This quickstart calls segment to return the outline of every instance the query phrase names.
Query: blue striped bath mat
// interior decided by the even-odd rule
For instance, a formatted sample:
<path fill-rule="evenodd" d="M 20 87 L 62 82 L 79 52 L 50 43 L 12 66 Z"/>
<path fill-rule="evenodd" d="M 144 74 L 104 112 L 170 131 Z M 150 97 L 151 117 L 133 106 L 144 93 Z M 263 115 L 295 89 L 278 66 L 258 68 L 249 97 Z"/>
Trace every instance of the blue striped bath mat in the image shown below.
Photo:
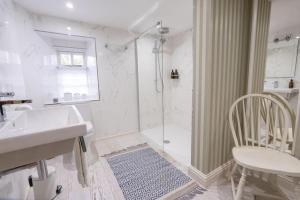
<path fill-rule="evenodd" d="M 182 186 L 193 180 L 187 176 L 173 165 L 161 156 L 151 148 L 143 148 L 135 151 L 117 155 L 107 158 L 109 164 L 116 178 L 126 200 L 150 200 L 157 199 Z"/>

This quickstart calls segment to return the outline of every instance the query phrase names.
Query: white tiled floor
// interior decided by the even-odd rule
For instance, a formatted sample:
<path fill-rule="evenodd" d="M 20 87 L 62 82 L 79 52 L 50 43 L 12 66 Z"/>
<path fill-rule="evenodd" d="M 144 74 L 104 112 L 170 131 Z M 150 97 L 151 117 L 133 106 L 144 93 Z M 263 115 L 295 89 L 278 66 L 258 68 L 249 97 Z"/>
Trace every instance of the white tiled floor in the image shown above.
<path fill-rule="evenodd" d="M 191 165 L 191 131 L 189 131 L 174 124 L 167 124 L 165 127 L 165 137 L 164 139 L 170 141 L 170 143 L 166 144 L 163 144 L 163 139 L 162 127 L 156 127 L 151 129 L 143 130 L 141 133 L 143 134 L 153 142 L 159 146 L 161 149 L 163 145 L 164 145 L 164 151 L 167 153 L 179 162 L 187 166 Z"/>
<path fill-rule="evenodd" d="M 90 187 L 84 188 L 83 189 L 77 180 L 77 171 L 75 170 L 66 169 L 63 165 L 63 160 L 61 156 L 48 161 L 48 164 L 53 166 L 56 168 L 57 178 L 57 183 L 63 185 L 63 193 L 58 196 L 57 200 L 123 200 L 124 198 L 121 190 L 105 158 L 99 157 L 97 161 L 89 166 L 89 171 L 91 183 Z M 205 199 L 210 200 L 232 200 L 231 183 L 224 179 L 213 184 L 204 194 L 195 196 L 194 200 L 200 199 L 199 200 Z M 172 131 L 172 127 L 168 127 L 167 131 L 171 129 L 170 133 L 174 133 L 170 138 L 168 134 L 166 139 L 170 139 L 172 145 L 172 139 L 175 146 L 167 146 L 166 149 L 170 152 L 175 153 L 179 153 L 183 156 L 188 154 L 186 148 L 187 141 L 182 141 L 181 132 Z M 109 150 L 114 149 L 116 150 L 116 146 L 119 142 L 119 137 L 110 139 L 113 140 L 117 140 L 116 142 L 108 141 L 107 140 L 97 141 L 96 145 L 106 146 Z M 161 152 L 160 154 L 171 162 L 178 168 L 185 172 L 187 167 L 175 161 L 172 161 L 175 156 L 170 157 L 166 154 Z M 253 195 L 249 192 L 245 192 L 242 200 L 254 200 Z M 31 187 L 31 189 L 27 200 L 33 200 L 33 192 Z M 135 134 L 125 136 L 132 141 L 136 134 Z M 134 143 L 140 143 L 140 136 L 138 136 L 138 142 Z M 291 197 L 290 200 L 296 200 L 297 198 Z M 175 144 L 180 144 L 179 148 Z M 120 151 L 124 147 L 120 146 Z M 127 140 L 123 138 L 122 141 Z M 112 145 L 115 147 L 108 147 Z M 175 147 L 179 149 L 177 151 Z M 181 153 L 185 152 L 185 154 Z"/>
<path fill-rule="evenodd" d="M 97 161 L 92 164 L 90 164 L 89 168 L 90 186 L 86 188 L 82 188 L 77 179 L 77 172 L 75 169 L 75 165 L 73 168 L 68 165 L 68 167 L 64 166 L 63 162 L 63 158 L 64 157 L 60 156 L 55 158 L 48 161 L 48 164 L 56 168 L 57 180 L 57 184 L 63 185 L 63 192 L 55 199 L 60 200 L 124 200 L 124 198 L 121 189 L 118 185 L 117 181 L 105 158 L 103 157 L 98 157 Z M 159 153 L 178 168 L 187 173 L 184 166 L 178 163 L 166 154 L 158 150 Z M 110 146 L 112 143 L 112 141 L 103 140 L 96 143 L 96 145 L 101 145 Z M 33 193 L 33 189 L 31 187 L 27 200 L 34 200 Z M 133 134 L 131 135 L 127 135 L 123 141 L 127 138 L 131 139 L 137 135 Z M 118 137 L 111 139 L 116 141 Z M 120 146 L 120 150 L 124 148 Z M 112 144 L 118 143 L 118 141 Z M 89 152 L 92 153 L 97 153 L 95 152 Z"/>

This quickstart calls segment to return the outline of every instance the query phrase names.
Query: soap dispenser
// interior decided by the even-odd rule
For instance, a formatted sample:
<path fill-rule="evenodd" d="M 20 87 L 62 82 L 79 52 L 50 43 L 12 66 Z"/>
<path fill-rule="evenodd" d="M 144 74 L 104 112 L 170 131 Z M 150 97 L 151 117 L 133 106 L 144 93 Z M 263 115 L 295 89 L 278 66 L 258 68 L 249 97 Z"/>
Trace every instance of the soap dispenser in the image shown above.
<path fill-rule="evenodd" d="M 171 74 L 171 79 L 179 79 L 179 74 L 177 69 L 172 69 Z"/>
<path fill-rule="evenodd" d="M 173 79 L 179 79 L 179 74 L 177 69 L 176 68 L 174 74 Z"/>
<path fill-rule="evenodd" d="M 175 73 L 173 69 L 172 68 L 171 75 L 171 79 L 173 79 L 175 75 Z"/>
<path fill-rule="evenodd" d="M 179 78 L 179 74 L 177 69 L 175 69 L 175 77 L 178 78 Z"/>

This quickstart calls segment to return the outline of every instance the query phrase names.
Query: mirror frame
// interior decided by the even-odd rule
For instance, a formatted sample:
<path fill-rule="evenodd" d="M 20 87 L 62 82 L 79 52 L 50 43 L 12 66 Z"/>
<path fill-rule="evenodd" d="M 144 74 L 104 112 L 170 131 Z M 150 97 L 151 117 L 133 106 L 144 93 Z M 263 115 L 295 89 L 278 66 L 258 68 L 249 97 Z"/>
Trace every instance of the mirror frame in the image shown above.
<path fill-rule="evenodd" d="M 300 46 L 300 39 L 296 38 L 292 38 L 292 40 L 297 40 L 297 45 L 296 50 L 295 61 L 292 71 L 293 69 L 292 76 L 267 76 L 267 59 L 266 62 L 265 77 L 265 79 L 282 78 L 295 78 L 296 74 L 296 71 L 298 63 L 299 50 Z M 268 42 L 268 44 L 270 43 L 274 43 L 273 40 L 272 42 Z M 267 52 L 269 49 L 268 47 Z M 267 56 L 268 58 L 268 53 Z"/>

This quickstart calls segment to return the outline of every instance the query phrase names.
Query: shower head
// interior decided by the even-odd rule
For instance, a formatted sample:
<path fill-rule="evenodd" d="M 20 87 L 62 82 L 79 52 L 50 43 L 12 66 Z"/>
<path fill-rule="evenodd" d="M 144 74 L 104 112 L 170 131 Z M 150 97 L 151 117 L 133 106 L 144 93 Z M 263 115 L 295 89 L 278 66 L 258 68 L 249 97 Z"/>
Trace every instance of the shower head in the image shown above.
<path fill-rule="evenodd" d="M 155 54 L 160 52 L 161 48 L 161 47 L 167 40 L 165 38 L 161 38 L 156 40 L 155 39 L 155 43 L 154 46 L 152 50 L 152 54 L 153 52 Z"/>
<path fill-rule="evenodd" d="M 159 34 L 163 35 L 164 34 L 168 34 L 169 32 L 169 28 L 168 27 L 164 27 L 161 22 L 157 22 L 156 28 L 159 33 Z"/>
<path fill-rule="evenodd" d="M 169 32 L 169 28 L 167 27 L 160 27 L 159 29 L 158 27 L 158 32 L 161 34 L 168 34 Z"/>

